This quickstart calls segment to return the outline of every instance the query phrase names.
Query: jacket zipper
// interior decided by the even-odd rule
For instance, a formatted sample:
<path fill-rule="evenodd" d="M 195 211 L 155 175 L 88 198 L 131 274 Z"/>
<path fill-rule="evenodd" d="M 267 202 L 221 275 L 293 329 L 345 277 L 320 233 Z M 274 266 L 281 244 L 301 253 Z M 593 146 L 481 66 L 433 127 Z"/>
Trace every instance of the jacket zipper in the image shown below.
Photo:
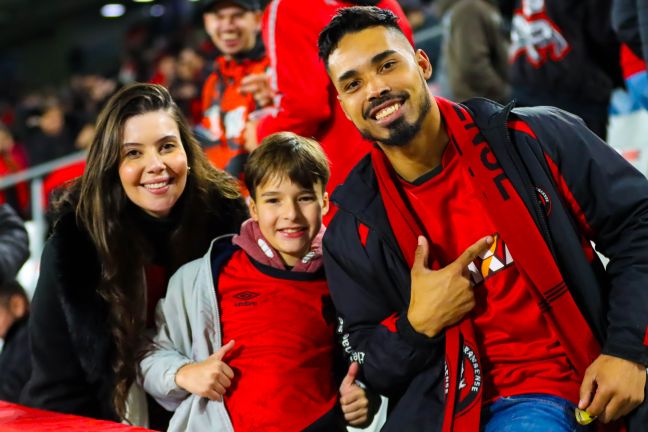
<path fill-rule="evenodd" d="M 522 181 L 525 187 L 525 191 L 532 204 L 535 215 L 535 220 L 537 221 L 538 227 L 554 258 L 556 257 L 553 243 L 551 239 L 545 212 L 542 209 L 538 201 L 536 187 L 531 182 L 528 174 L 525 169 Z M 516 149 L 511 138 L 507 124 L 507 121 L 512 107 L 508 109 L 504 122 L 504 131 L 507 141 L 510 156 L 519 167 L 525 167 L 516 151 Z"/>

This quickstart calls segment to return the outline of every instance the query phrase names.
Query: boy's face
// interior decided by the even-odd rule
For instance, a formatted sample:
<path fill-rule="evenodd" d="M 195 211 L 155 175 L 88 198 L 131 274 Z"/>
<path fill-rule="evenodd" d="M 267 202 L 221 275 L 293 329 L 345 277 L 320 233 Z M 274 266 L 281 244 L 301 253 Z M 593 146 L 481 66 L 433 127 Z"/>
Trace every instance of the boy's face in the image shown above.
<path fill-rule="evenodd" d="M 256 42 L 257 35 L 260 30 L 260 25 L 261 15 L 259 11 L 250 11 L 236 5 L 225 2 L 222 6 L 218 6 L 210 11 L 203 14 L 203 19 L 205 30 L 208 34 L 218 49 L 226 56 L 230 57 L 234 55 L 252 50 Z"/>
<path fill-rule="evenodd" d="M 300 259 L 310 251 L 312 242 L 320 230 L 323 216 L 328 212 L 329 206 L 328 195 L 319 181 L 310 188 L 305 188 L 286 177 L 272 178 L 255 188 L 255 199 L 249 201 L 250 212 L 252 219 L 258 222 L 261 232 L 269 243 L 281 256 L 285 264 L 292 267 L 296 265 Z"/>

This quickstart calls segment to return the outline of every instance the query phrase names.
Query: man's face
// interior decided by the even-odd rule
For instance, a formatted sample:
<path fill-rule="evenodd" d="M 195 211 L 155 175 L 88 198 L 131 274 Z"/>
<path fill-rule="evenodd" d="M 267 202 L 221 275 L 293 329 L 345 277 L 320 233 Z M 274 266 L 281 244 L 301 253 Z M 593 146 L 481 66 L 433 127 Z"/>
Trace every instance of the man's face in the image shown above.
<path fill-rule="evenodd" d="M 216 47 L 226 56 L 232 56 L 240 53 L 249 51 L 254 47 L 257 35 L 260 29 L 260 11 L 250 11 L 231 3 L 224 2 L 215 7 L 211 10 L 203 14 L 203 18 L 205 30 L 211 38 Z"/>
<path fill-rule="evenodd" d="M 420 50 L 415 53 L 406 38 L 396 30 L 383 27 L 373 27 L 343 36 L 335 50 L 329 56 L 329 74 L 338 92 L 338 98 L 346 115 L 356 126 L 365 138 L 387 145 L 404 146 L 418 134 L 431 106 L 431 101 L 426 82 L 431 74 L 431 66 L 426 55 Z"/>

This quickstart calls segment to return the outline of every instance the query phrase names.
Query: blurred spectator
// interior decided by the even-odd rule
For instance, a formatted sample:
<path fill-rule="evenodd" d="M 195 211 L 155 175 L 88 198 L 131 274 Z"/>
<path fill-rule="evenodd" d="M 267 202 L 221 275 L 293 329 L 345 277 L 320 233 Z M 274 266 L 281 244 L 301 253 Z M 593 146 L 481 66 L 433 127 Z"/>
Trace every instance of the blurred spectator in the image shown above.
<path fill-rule="evenodd" d="M 6 204 L 0 204 L 0 284 L 4 284 L 14 279 L 16 275 L 29 256 L 29 244 L 28 235 L 25 229 L 23 221 L 20 218 L 10 206 Z"/>
<path fill-rule="evenodd" d="M 502 17 L 493 1 L 489 0 L 442 0 L 438 6 L 443 14 L 444 37 L 442 54 L 451 98 L 460 101 L 475 97 L 484 97 L 506 104 L 510 99 L 510 93 L 508 53 L 508 37 L 505 33 Z"/>
<path fill-rule="evenodd" d="M 14 140 L 13 135 L 8 127 L 0 122 L 0 177 L 7 175 L 16 173 L 27 168 L 26 156 L 24 150 Z M 0 203 L 8 203 L 21 214 L 22 218 L 26 218 L 29 212 L 29 188 L 27 182 L 21 182 L 14 186 L 0 191 Z"/>
<path fill-rule="evenodd" d="M 272 114 L 261 119 L 256 129 L 249 134 L 250 141 L 259 140 L 275 132 L 290 131 L 302 136 L 311 137 L 320 142 L 331 164 L 331 177 L 327 187 L 329 194 L 344 180 L 351 169 L 372 147 L 372 143 L 362 137 L 351 121 L 347 119 L 337 99 L 337 94 L 318 55 L 317 42 L 320 31 L 327 25 L 339 8 L 357 5 L 371 5 L 392 10 L 400 19 L 400 25 L 412 44 L 412 31 L 402 10 L 396 0 L 309 2 L 307 8 L 301 0 L 273 0 L 268 6 L 264 14 L 262 31 L 272 65 L 271 85 L 275 95 L 276 110 Z M 334 207 L 325 218 L 326 224 L 334 213 Z"/>
<path fill-rule="evenodd" d="M 18 282 L 13 280 L 0 283 L 0 336 L 4 341 L 3 349 L 0 353 L 0 400 L 17 403 L 21 392 L 31 373 L 31 361 L 28 331 L 29 301 L 25 292 Z"/>
<path fill-rule="evenodd" d="M 176 78 L 169 89 L 174 99 L 189 121 L 192 126 L 197 124 L 201 121 L 202 113 L 201 100 L 202 72 L 205 66 L 204 59 L 193 48 L 187 47 L 182 49 L 177 58 L 177 71 Z"/>
<path fill-rule="evenodd" d="M 30 166 L 38 165 L 63 156 L 74 151 L 74 138 L 66 123 L 65 114 L 62 106 L 57 99 L 51 99 L 46 101 L 40 112 L 34 120 L 35 131 L 25 137 L 24 142 Z"/>
<path fill-rule="evenodd" d="M 512 24 L 510 58 L 512 65 L 511 74 L 514 98 L 523 106 L 552 105 L 569 111 L 581 117 L 592 131 L 605 140 L 607 134 L 608 108 L 612 91 L 616 85 L 623 85 L 619 62 L 619 46 L 611 25 L 611 10 L 612 0 L 593 0 L 585 2 L 565 2 L 561 0 L 517 0 Z"/>
<path fill-rule="evenodd" d="M 94 74 L 85 74 L 71 76 L 69 87 L 67 90 L 70 107 L 72 113 L 79 125 L 80 131 L 87 123 L 94 123 L 96 117 L 103 105 L 108 99 L 118 88 L 116 80 L 107 78 Z"/>
<path fill-rule="evenodd" d="M 431 7 L 424 5 L 421 0 L 401 0 L 399 2 L 413 31 L 413 36 L 415 48 L 423 50 L 428 56 L 433 67 L 433 71 L 432 75 L 428 81 L 433 81 L 437 73 L 437 67 L 441 52 L 441 47 L 442 37 L 441 26 L 438 17 L 433 11 Z"/>
<path fill-rule="evenodd" d="M 151 46 L 153 37 L 149 26 L 145 23 L 137 23 L 129 28 L 124 38 L 123 59 L 118 72 L 118 80 L 121 85 L 125 85 L 134 82 L 145 82 L 151 75 L 150 64 L 153 57 Z"/>
<path fill-rule="evenodd" d="M 249 119 L 250 114 L 261 109 L 271 103 L 271 98 L 255 93 L 243 92 L 241 88 L 242 79 L 251 74 L 264 75 L 269 64 L 259 33 L 260 29 L 261 11 L 258 0 L 211 0 L 203 3 L 203 19 L 205 30 L 220 53 L 213 62 L 212 70 L 203 87 L 202 96 L 203 119 L 196 131 L 210 161 L 217 167 L 225 170 L 240 179 L 249 152 L 245 144 L 245 127 Z"/>
<path fill-rule="evenodd" d="M 172 55 L 164 52 L 158 60 L 157 60 L 153 76 L 149 81 L 154 84 L 159 84 L 169 89 L 176 78 L 177 74 L 177 63 L 176 58 Z"/>

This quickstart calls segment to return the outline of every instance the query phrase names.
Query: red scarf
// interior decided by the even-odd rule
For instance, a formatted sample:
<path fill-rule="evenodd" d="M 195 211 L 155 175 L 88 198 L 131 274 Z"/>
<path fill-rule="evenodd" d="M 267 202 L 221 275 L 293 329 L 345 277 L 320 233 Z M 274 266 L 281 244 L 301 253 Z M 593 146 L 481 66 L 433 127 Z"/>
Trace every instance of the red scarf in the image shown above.
<path fill-rule="evenodd" d="M 570 294 L 550 251 L 521 198 L 508 179 L 487 142 L 480 133 L 469 112 L 463 107 L 441 98 L 435 99 L 446 124 L 451 144 L 456 146 L 458 158 L 464 169 L 468 169 L 491 219 L 506 242 L 515 258 L 520 274 L 526 279 L 541 307 L 544 315 L 557 336 L 579 377 L 583 376 L 586 369 L 600 353 L 600 347 Z M 479 431 L 482 385 L 473 393 L 463 394 L 461 400 L 458 387 L 462 371 L 461 362 L 478 362 L 472 368 L 481 371 L 472 321 L 468 316 L 456 325 L 446 328 L 446 399 L 444 413 L 443 432 L 475 432 Z M 391 226 L 403 254 L 411 268 L 419 234 L 427 237 L 424 225 L 412 209 L 411 202 L 416 199 L 413 195 L 407 195 L 400 185 L 397 175 L 381 150 L 375 147 L 372 153 L 372 163 L 377 176 L 380 191 Z M 442 263 L 430 262 L 430 268 L 439 269 Z"/>

